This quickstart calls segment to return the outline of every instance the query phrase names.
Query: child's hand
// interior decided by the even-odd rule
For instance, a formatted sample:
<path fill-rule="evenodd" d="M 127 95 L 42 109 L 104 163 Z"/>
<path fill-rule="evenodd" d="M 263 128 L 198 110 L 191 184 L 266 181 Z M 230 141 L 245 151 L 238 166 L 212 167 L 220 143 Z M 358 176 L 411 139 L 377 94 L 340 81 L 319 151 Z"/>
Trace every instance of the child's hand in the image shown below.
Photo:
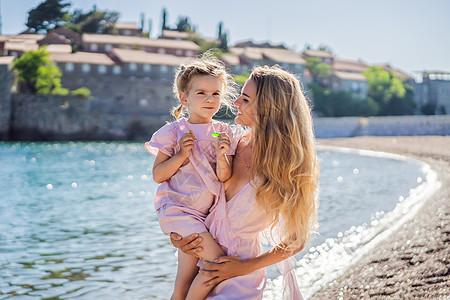
<path fill-rule="evenodd" d="M 229 136 L 228 137 L 227 133 L 221 133 L 219 137 L 217 138 L 216 147 L 216 156 L 224 155 L 229 151 L 231 144 Z"/>
<path fill-rule="evenodd" d="M 186 158 L 188 158 L 190 154 L 190 150 L 193 149 L 194 145 L 194 141 L 195 137 L 193 133 L 185 133 L 181 138 L 179 141 L 180 149 L 180 155 Z"/>

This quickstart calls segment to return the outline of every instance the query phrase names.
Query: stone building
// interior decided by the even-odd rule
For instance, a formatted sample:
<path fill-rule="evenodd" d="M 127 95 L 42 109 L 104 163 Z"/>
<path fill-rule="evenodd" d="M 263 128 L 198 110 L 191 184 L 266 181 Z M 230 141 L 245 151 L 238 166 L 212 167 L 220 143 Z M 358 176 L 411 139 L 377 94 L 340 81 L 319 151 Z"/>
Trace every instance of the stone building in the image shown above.
<path fill-rule="evenodd" d="M 123 76 L 132 76 L 164 80 L 173 80 L 173 79 L 177 66 L 181 64 L 186 58 L 184 57 L 167 54 L 151 53 L 140 50 L 129 50 L 116 48 L 111 51 L 109 56 L 121 66 Z"/>
<path fill-rule="evenodd" d="M 363 62 L 355 61 L 340 60 L 335 58 L 333 61 L 332 69 L 333 73 L 332 83 L 331 85 L 333 90 L 337 90 L 349 92 L 359 99 L 366 99 L 368 91 L 368 86 L 366 77 L 362 74 L 369 66 Z"/>
<path fill-rule="evenodd" d="M 11 115 L 11 96 L 12 80 L 13 80 L 11 71 L 14 58 L 13 56 L 0 56 L 0 140 L 7 140 L 9 136 L 10 125 Z"/>
<path fill-rule="evenodd" d="M 81 51 L 74 53 L 50 53 L 50 59 L 54 61 L 61 70 L 64 76 L 68 74 L 72 74 L 80 76 L 103 75 L 108 75 L 112 74 L 116 75 L 120 75 L 122 72 L 121 66 L 116 64 L 107 54 L 101 53 L 82 52 Z"/>
<path fill-rule="evenodd" d="M 301 55 L 292 50 L 276 48 L 268 48 L 246 47 L 242 48 L 236 47 L 231 47 L 229 50 L 231 54 L 224 55 L 222 58 L 230 67 L 234 74 L 240 74 L 244 72 L 250 72 L 253 67 L 259 65 L 273 65 L 277 64 L 285 69 L 290 71 L 297 75 L 299 79 L 303 82 L 305 78 L 305 73 L 306 67 L 305 62 Z"/>
<path fill-rule="evenodd" d="M 133 22 L 116 22 L 114 26 L 118 33 L 118 35 L 131 36 L 142 36 L 143 34 L 142 28 L 138 28 L 137 24 Z"/>
<path fill-rule="evenodd" d="M 422 82 L 417 83 L 413 86 L 415 90 L 415 99 L 418 105 L 419 109 L 424 106 L 428 104 L 434 109 L 434 113 L 439 114 L 450 114 L 450 72 L 422 72 Z"/>
<path fill-rule="evenodd" d="M 308 49 L 304 51 L 303 51 L 302 55 L 305 59 L 310 57 L 314 57 L 319 58 L 322 63 L 325 63 L 329 65 L 333 65 L 334 57 L 332 53 L 328 51 L 322 50 L 314 50 Z"/>
<path fill-rule="evenodd" d="M 165 54 L 169 54 L 188 57 L 196 55 L 200 53 L 200 47 L 191 41 L 162 39 L 151 39 L 142 37 L 96 34 L 83 34 L 82 37 L 84 51 L 108 53 L 115 48 L 119 48 L 131 50 L 142 50 L 147 52 Z"/>

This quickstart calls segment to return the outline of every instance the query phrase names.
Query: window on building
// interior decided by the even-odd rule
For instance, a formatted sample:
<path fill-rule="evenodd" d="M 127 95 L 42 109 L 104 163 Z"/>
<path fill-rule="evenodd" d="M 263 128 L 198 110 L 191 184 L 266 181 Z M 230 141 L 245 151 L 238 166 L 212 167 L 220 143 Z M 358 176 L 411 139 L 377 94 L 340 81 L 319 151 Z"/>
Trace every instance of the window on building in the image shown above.
<path fill-rule="evenodd" d="M 70 63 L 66 63 L 65 67 L 65 71 L 70 72 L 72 72 L 74 69 L 74 64 L 69 62 Z"/>
<path fill-rule="evenodd" d="M 113 47 L 112 46 L 111 44 L 107 44 L 105 47 L 105 51 L 107 52 L 111 51 Z"/>
<path fill-rule="evenodd" d="M 168 67 L 167 65 L 161 65 L 160 70 L 162 73 L 167 73 L 169 68 Z"/>
<path fill-rule="evenodd" d="M 130 63 L 129 66 L 129 71 L 133 72 L 137 71 L 137 64 L 135 63 Z"/>
<path fill-rule="evenodd" d="M 82 65 L 82 70 L 85 74 L 86 73 L 90 72 L 90 64 L 85 63 L 83 64 Z"/>
<path fill-rule="evenodd" d="M 114 66 L 113 69 L 113 74 L 117 75 L 121 74 L 121 67 L 119 66 Z"/>
<path fill-rule="evenodd" d="M 175 53 L 175 55 L 180 56 L 184 55 L 183 54 L 183 51 L 181 49 L 177 49 Z"/>
<path fill-rule="evenodd" d="M 107 72 L 107 68 L 106 65 L 98 65 L 98 73 L 101 74 L 105 74 Z"/>
<path fill-rule="evenodd" d="M 158 53 L 163 54 L 167 53 L 165 52 L 167 51 L 163 48 L 159 48 L 158 51 Z"/>
<path fill-rule="evenodd" d="M 354 92 L 359 92 L 360 88 L 359 90 L 359 86 L 358 82 L 354 81 L 351 83 L 351 91 Z"/>
<path fill-rule="evenodd" d="M 149 64 L 144 64 L 143 67 L 144 72 L 151 72 L 151 65 Z"/>
<path fill-rule="evenodd" d="M 94 43 L 93 43 L 91 44 L 90 45 L 90 50 L 93 51 L 98 51 L 98 45 Z"/>
<path fill-rule="evenodd" d="M 187 50 L 186 52 L 186 56 L 191 57 L 189 56 L 194 56 L 194 52 L 190 50 Z"/>

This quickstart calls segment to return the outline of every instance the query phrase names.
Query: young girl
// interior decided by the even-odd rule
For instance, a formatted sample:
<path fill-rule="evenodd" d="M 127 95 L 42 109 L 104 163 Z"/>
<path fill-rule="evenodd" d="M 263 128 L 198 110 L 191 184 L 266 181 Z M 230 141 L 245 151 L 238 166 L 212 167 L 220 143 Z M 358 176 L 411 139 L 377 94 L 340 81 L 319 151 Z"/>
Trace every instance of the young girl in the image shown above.
<path fill-rule="evenodd" d="M 198 232 L 203 239 L 202 246 L 204 250 L 200 256 L 203 260 L 212 261 L 225 253 L 209 233 L 204 223 L 206 217 L 216 198 L 223 188 L 222 182 L 227 180 L 231 175 L 231 165 L 237 142 L 233 138 L 230 125 L 212 119 L 222 104 L 232 107 L 232 99 L 235 92 L 231 76 L 225 71 L 225 67 L 216 59 L 208 55 L 193 59 L 179 67 L 175 75 L 173 89 L 181 104 L 173 110 L 172 114 L 177 120 L 164 126 L 156 132 L 145 146 L 150 153 L 156 156 L 153 168 L 153 179 L 160 184 L 155 199 L 155 206 L 162 231 L 167 235 L 174 231 L 184 236 Z M 178 251 L 178 269 L 172 299 L 204 299 L 212 287 L 203 287 L 200 275 L 194 280 L 198 272 L 197 258 Z M 180 118 L 187 110 L 188 118 Z"/>

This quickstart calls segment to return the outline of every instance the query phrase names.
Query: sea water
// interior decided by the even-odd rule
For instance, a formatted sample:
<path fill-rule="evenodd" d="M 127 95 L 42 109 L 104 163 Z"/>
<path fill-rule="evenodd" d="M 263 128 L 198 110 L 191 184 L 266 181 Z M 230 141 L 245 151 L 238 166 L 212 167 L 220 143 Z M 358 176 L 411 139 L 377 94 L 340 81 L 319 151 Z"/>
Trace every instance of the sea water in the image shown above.
<path fill-rule="evenodd" d="M 153 200 L 157 186 L 152 179 L 151 169 L 154 158 L 145 151 L 142 143 L 94 143 L 69 142 L 65 143 L 0 143 L 0 300 L 21 295 L 28 299 L 54 298 L 97 299 L 169 299 L 176 271 L 175 250 L 160 231 L 153 205 Z M 345 268 L 342 264 L 362 254 L 365 248 L 394 226 L 395 222 L 382 226 L 384 220 L 404 203 L 411 203 L 411 192 L 430 180 L 425 166 L 418 162 L 397 157 L 382 157 L 358 153 L 324 150 L 319 152 L 321 166 L 320 185 L 319 233 L 307 248 L 296 256 L 299 261 L 296 269 L 300 287 L 307 297 L 333 277 L 325 274 L 337 274 Z M 264 298 L 277 298 L 281 289 L 279 274 L 274 267 L 268 269 L 269 284 Z M 402 208 L 400 215 L 409 215 L 410 210 Z M 336 258 L 342 260 L 340 264 L 329 264 Z"/>

